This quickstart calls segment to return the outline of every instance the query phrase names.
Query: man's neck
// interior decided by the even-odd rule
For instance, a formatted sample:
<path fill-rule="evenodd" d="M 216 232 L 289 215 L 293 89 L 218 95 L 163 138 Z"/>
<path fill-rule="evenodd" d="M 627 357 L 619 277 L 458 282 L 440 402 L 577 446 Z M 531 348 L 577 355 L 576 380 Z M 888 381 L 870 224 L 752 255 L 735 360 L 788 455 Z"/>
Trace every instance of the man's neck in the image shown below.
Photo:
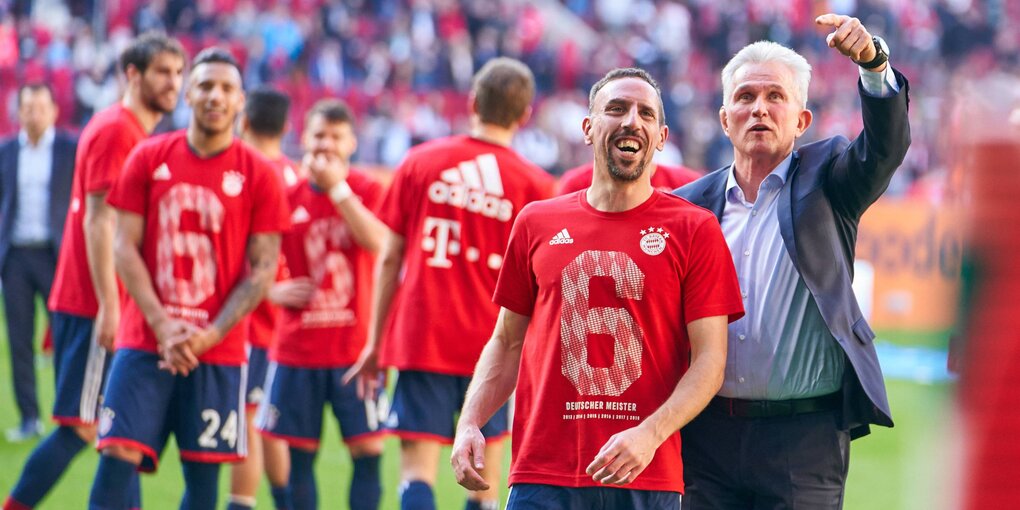
<path fill-rule="evenodd" d="M 186 133 L 188 144 L 199 156 L 205 158 L 213 156 L 222 152 L 228 148 L 233 143 L 234 137 L 232 131 L 228 130 L 221 133 L 209 134 L 191 123 L 188 127 Z"/>
<path fill-rule="evenodd" d="M 137 93 L 135 93 L 129 90 L 125 95 L 121 102 L 122 106 L 132 112 L 147 134 L 151 134 L 163 116 L 163 113 L 151 109 L 144 105 Z"/>
<path fill-rule="evenodd" d="M 516 127 L 507 128 L 475 120 L 470 131 L 471 137 L 502 146 L 509 147 L 517 130 Z"/>
<path fill-rule="evenodd" d="M 612 178 L 609 174 L 607 169 L 596 168 L 593 175 L 592 185 L 587 189 L 586 198 L 589 204 L 595 209 L 602 212 L 623 212 L 634 208 L 645 202 L 652 194 L 654 190 L 650 182 L 650 176 L 647 172 L 635 181 L 623 181 Z"/>
<path fill-rule="evenodd" d="M 753 203 L 756 199 L 759 188 L 763 180 L 790 154 L 788 153 L 781 155 L 777 154 L 761 156 L 745 155 L 734 151 L 733 171 L 736 182 L 741 189 L 746 200 Z"/>
<path fill-rule="evenodd" d="M 37 147 L 44 136 L 48 129 L 45 129 L 41 131 L 30 131 L 26 129 L 24 131 L 29 145 L 33 147 Z"/>
<path fill-rule="evenodd" d="M 242 140 L 249 144 L 265 157 L 272 161 L 278 160 L 284 155 L 281 147 L 281 139 L 277 137 L 270 137 L 260 136 L 246 131 L 241 136 Z"/>

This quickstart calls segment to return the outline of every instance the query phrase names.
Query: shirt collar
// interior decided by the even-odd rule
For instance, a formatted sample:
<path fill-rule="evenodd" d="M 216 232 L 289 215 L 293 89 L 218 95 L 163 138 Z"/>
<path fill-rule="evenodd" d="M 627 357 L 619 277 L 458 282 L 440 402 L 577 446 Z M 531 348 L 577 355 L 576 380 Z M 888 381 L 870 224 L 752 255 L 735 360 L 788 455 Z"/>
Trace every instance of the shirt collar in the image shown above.
<path fill-rule="evenodd" d="M 782 187 L 786 181 L 792 161 L 793 151 L 778 165 L 770 173 L 762 182 L 759 188 L 760 191 L 765 189 L 767 183 L 778 180 L 778 184 L 776 188 Z M 725 189 L 725 195 L 728 199 L 733 196 L 734 188 L 740 189 L 735 177 L 733 164 L 731 164 L 727 173 L 727 179 Z"/>
<path fill-rule="evenodd" d="M 51 146 L 55 138 L 55 128 L 51 126 L 46 130 L 40 138 L 38 144 L 33 148 L 43 148 Z M 21 147 L 26 147 L 30 146 L 27 132 L 23 128 L 19 132 L 18 137 L 19 143 Z"/>

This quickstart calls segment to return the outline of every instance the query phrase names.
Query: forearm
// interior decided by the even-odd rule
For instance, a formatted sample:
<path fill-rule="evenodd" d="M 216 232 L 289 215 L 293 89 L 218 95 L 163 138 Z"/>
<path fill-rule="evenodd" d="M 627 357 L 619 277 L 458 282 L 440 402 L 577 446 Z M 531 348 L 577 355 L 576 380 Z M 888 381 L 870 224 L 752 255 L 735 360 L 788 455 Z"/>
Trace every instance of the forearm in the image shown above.
<path fill-rule="evenodd" d="M 641 426 L 648 428 L 660 443 L 688 423 L 702 411 L 721 388 L 724 379 L 727 351 L 727 316 L 714 316 L 695 320 L 688 324 L 687 329 L 691 347 L 691 362 L 670 396 L 659 408 L 643 421 Z"/>
<path fill-rule="evenodd" d="M 334 207 L 344 219 L 358 245 L 373 254 L 379 252 L 387 234 L 388 229 L 356 196 L 352 196 L 334 203 Z"/>
<path fill-rule="evenodd" d="M 521 359 L 521 349 L 510 345 L 499 336 L 494 336 L 485 346 L 477 364 L 467 392 L 465 403 L 460 415 L 459 424 L 472 425 L 479 427 L 485 424 L 510 397 L 516 387 Z"/>
<path fill-rule="evenodd" d="M 660 443 L 687 424 L 701 412 L 721 388 L 725 367 L 725 356 L 720 359 L 708 359 L 704 356 L 692 362 L 688 370 L 681 379 L 668 399 L 651 415 L 646 418 L 642 424 L 650 429 Z"/>
<path fill-rule="evenodd" d="M 87 263 L 97 300 L 102 307 L 116 310 L 119 306 L 119 299 L 114 262 L 113 249 L 115 233 L 115 214 L 111 207 L 105 204 L 106 193 L 89 194 L 86 200 L 86 211 L 84 219 L 84 225 Z"/>
<path fill-rule="evenodd" d="M 404 258 L 404 240 L 402 236 L 392 232 L 387 232 L 385 244 L 381 253 L 376 263 L 373 288 L 372 307 L 369 331 L 366 348 L 372 351 L 378 351 L 386 322 L 399 282 L 399 276 Z"/>
<path fill-rule="evenodd" d="M 221 339 L 244 317 L 253 311 L 265 297 L 275 279 L 280 248 L 280 234 L 257 234 L 250 237 L 248 251 L 249 273 L 234 286 L 212 324 Z"/>
<path fill-rule="evenodd" d="M 117 273 L 124 285 L 126 290 L 141 312 L 150 328 L 154 328 L 156 324 L 165 321 L 168 317 L 158 297 L 152 282 L 151 276 L 140 253 L 138 246 L 123 238 L 118 233 L 114 246 L 114 265 Z"/>

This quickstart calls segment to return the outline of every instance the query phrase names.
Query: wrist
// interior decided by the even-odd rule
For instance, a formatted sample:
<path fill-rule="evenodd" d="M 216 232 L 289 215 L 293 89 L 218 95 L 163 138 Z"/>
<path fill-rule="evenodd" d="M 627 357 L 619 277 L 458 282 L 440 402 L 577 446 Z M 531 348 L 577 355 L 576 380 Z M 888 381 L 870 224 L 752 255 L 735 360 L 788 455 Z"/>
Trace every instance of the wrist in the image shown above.
<path fill-rule="evenodd" d="M 340 204 L 353 196 L 353 191 L 349 184 L 345 180 L 341 180 L 330 188 L 327 192 L 330 199 L 334 204 Z"/>

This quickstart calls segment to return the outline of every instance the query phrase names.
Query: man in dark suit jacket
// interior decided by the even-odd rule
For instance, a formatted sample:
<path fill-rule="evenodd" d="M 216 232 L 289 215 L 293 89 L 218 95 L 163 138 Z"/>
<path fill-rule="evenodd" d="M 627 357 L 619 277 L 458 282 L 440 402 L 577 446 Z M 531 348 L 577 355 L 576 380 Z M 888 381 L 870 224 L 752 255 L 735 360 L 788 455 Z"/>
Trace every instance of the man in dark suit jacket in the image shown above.
<path fill-rule="evenodd" d="M 2 283 L 16 399 L 21 415 L 21 426 L 8 432 L 8 440 L 17 441 L 41 433 L 35 382 L 33 341 L 36 309 L 35 296 L 40 294 L 44 301 L 48 299 L 69 203 L 74 164 L 76 141 L 71 136 L 56 131 L 54 127 L 58 112 L 51 90 L 43 83 L 22 86 L 18 94 L 18 112 L 21 132 L 0 144 L 0 279 Z"/>
<path fill-rule="evenodd" d="M 888 65 L 888 49 L 854 18 L 829 14 L 818 17 L 817 24 L 834 28 L 826 42 L 859 65 L 864 130 L 852 143 L 843 136 L 825 139 L 794 150 L 794 142 L 809 126 L 813 116 L 806 106 L 810 67 L 800 54 L 772 42 L 756 42 L 737 53 L 723 71 L 723 105 L 720 110 L 720 123 L 734 146 L 734 163 L 674 192 L 714 212 L 721 223 L 735 263 L 747 315 L 729 326 L 728 361 L 722 389 L 706 410 L 682 431 L 686 490 L 683 500 L 684 509 L 841 508 L 849 459 L 849 440 L 869 433 L 869 424 L 892 426 L 891 414 L 871 330 L 863 317 L 851 288 L 857 227 L 863 212 L 883 193 L 909 146 L 907 80 Z"/>

